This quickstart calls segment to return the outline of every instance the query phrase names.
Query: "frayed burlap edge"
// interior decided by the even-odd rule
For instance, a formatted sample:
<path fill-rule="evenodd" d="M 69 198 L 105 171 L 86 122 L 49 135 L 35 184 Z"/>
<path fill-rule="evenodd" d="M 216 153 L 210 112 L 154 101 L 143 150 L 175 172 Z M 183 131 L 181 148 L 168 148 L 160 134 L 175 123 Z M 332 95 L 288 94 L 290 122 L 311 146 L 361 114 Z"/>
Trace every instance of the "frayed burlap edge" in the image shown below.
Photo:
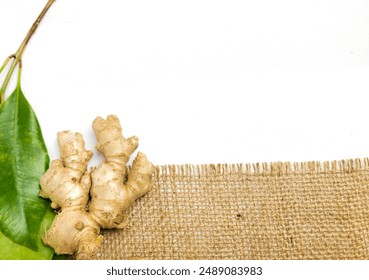
<path fill-rule="evenodd" d="M 98 259 L 276 259 L 369 259 L 369 160 L 366 158 L 340 161 L 291 163 L 287 162 L 244 164 L 176 165 L 158 166 L 153 177 L 154 186 L 152 191 L 140 199 L 126 211 L 129 225 L 123 230 L 104 231 L 104 243 L 98 255 Z"/>

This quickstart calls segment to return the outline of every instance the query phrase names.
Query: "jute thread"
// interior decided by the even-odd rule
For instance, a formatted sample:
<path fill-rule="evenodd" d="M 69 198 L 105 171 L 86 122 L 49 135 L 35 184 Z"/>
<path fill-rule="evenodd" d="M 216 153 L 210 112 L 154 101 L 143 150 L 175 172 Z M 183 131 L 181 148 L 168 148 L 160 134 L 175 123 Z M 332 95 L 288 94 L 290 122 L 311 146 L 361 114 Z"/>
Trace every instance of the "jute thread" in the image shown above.
<path fill-rule="evenodd" d="M 177 165 L 159 166 L 153 176 L 154 184 L 153 190 L 130 207 L 126 213 L 129 220 L 128 226 L 122 230 L 112 230 L 104 232 L 104 243 L 98 255 L 98 259 L 154 259 L 158 260 L 171 259 L 183 260 L 190 259 L 369 259 L 369 160 L 365 158 L 327 162 L 304 162 L 300 163 L 278 162 L 274 163 L 199 165 Z"/>

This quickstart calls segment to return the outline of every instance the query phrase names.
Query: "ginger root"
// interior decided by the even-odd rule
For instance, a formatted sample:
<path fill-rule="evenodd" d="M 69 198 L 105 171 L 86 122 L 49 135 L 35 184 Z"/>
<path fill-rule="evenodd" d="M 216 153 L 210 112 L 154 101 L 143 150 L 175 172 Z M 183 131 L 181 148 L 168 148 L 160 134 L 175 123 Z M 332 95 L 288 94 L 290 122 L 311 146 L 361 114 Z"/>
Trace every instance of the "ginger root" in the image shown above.
<path fill-rule="evenodd" d="M 136 149 L 138 145 L 138 140 L 135 136 L 127 139 L 123 137 L 120 122 L 116 116 L 111 115 L 105 120 L 99 117 L 94 120 L 93 127 L 97 140 L 96 148 L 104 155 L 105 159 L 97 168 L 87 171 L 87 165 L 93 153 L 85 149 L 84 141 L 81 134 L 67 131 L 57 133 L 61 159 L 52 161 L 50 167 L 40 180 L 41 189 L 40 196 L 52 200 L 51 207 L 55 209 L 60 209 L 50 228 L 43 236 L 43 242 L 54 248 L 56 254 L 75 254 L 77 259 L 90 259 L 95 256 L 103 240 L 100 229 L 123 228 L 127 223 L 123 213 L 135 200 L 148 192 L 152 187 L 151 178 L 155 167 L 149 162 L 144 154 L 138 153 L 127 176 L 127 163 L 131 155 Z"/>

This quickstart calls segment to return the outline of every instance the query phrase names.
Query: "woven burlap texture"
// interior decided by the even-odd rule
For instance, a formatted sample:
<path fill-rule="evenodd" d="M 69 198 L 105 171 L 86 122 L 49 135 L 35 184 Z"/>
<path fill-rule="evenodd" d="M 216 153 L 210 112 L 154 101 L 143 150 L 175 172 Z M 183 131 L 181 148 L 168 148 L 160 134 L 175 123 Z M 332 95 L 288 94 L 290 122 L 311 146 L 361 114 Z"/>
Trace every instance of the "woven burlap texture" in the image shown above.
<path fill-rule="evenodd" d="M 129 223 L 125 229 L 105 231 L 103 245 L 98 255 L 100 259 L 243 259 L 369 259 L 369 159 L 357 159 L 331 162 L 281 163 L 230 165 L 198 165 L 164 166 L 158 167 L 154 177 L 154 186 L 152 191 L 137 201 L 127 212 Z"/>

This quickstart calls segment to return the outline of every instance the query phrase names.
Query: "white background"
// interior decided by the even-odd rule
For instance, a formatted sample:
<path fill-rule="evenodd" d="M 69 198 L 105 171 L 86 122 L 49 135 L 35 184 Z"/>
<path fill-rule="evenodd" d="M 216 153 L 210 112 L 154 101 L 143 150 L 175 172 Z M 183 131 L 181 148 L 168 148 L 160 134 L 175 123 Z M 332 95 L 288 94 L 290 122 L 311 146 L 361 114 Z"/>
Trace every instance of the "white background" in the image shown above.
<path fill-rule="evenodd" d="M 23 279 L 29 279 L 31 275 L 40 280 L 48 280 L 52 277 L 53 280 L 77 279 L 96 279 L 100 280 L 111 279 L 162 279 L 174 279 L 178 280 L 193 279 L 199 279 L 203 280 L 212 279 L 243 279 L 266 280 L 273 280 L 277 279 L 290 280 L 301 279 L 305 280 L 316 279 L 347 279 L 364 280 L 368 279 L 369 274 L 368 269 L 368 261 L 282 261 L 278 260 L 274 261 L 254 261 L 250 260 L 242 261 L 238 260 L 232 261 L 214 261 L 198 260 L 176 261 L 150 261 L 146 260 L 138 261 L 43 261 L 0 261 L 1 275 L 8 278 L 13 277 L 17 277 Z M 161 270 L 162 267 L 166 268 L 168 274 L 171 269 L 190 269 L 192 275 L 188 276 L 164 276 L 160 275 L 152 276 L 143 276 L 107 275 L 107 270 L 113 268 L 123 271 L 124 268 L 139 269 L 147 270 L 147 268 Z M 262 267 L 262 275 L 258 276 L 254 275 L 228 276 L 199 275 L 201 271 L 200 267 L 253 267 Z"/>
<path fill-rule="evenodd" d="M 188 0 L 184 1 L 162 0 L 57 0 L 42 23 L 25 52 L 22 88 L 37 114 L 52 159 L 58 156 L 56 132 L 67 129 L 81 132 L 85 135 L 88 148 L 92 149 L 95 142 L 90 124 L 96 116 L 115 114 L 120 117 L 126 136 L 136 135 L 141 139 L 140 148 L 154 164 L 209 163 L 240 163 L 262 161 L 290 161 L 329 160 L 369 156 L 368 94 L 369 90 L 369 1 L 361 0 L 277 0 Z M 0 56 L 4 58 L 15 51 L 47 0 L 0 0 Z"/>

